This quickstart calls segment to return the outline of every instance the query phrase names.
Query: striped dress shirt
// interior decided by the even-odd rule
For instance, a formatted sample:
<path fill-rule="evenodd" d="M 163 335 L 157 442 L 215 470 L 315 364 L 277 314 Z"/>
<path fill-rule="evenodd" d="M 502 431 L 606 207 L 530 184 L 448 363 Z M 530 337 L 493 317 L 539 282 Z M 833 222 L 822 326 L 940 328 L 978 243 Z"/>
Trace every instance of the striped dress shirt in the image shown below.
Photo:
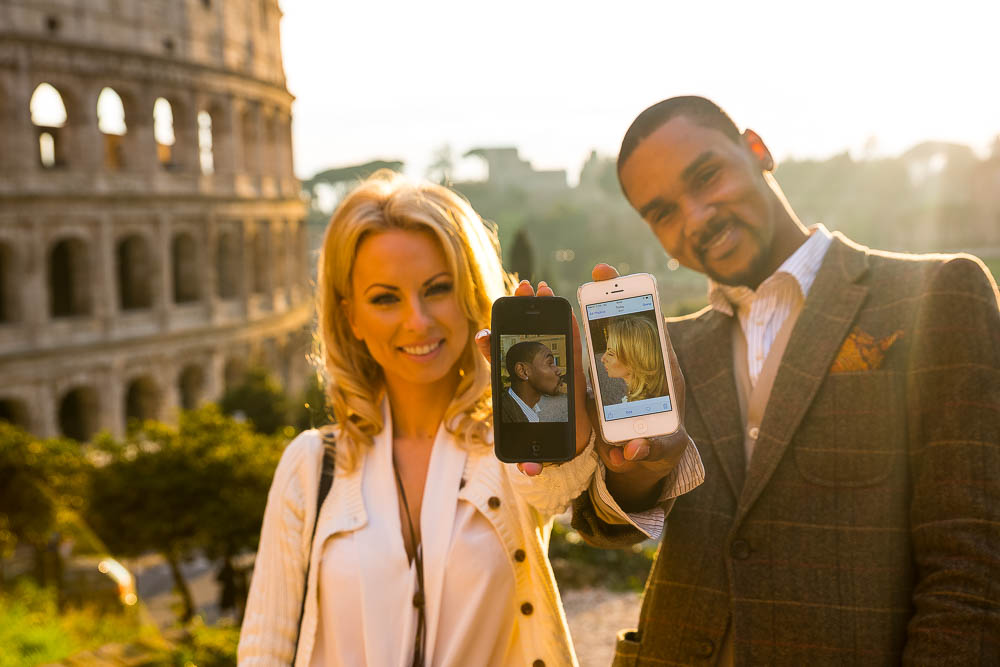
<path fill-rule="evenodd" d="M 751 384 L 755 386 L 764 363 L 777 334 L 795 306 L 806 298 L 832 240 L 830 232 L 821 224 L 816 224 L 806 241 L 769 277 L 760 284 L 756 291 L 742 285 L 737 287 L 722 285 L 713 281 L 709 282 L 709 302 L 712 308 L 730 316 L 736 314 L 747 343 L 747 362 Z"/>

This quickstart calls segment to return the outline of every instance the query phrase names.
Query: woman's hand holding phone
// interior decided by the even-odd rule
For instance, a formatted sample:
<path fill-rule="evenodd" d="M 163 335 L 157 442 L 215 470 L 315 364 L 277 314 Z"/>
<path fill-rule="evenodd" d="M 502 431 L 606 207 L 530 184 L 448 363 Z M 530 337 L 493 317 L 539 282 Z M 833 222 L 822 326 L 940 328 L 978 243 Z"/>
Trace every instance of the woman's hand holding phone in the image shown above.
<path fill-rule="evenodd" d="M 573 383 L 575 403 L 575 412 L 576 454 L 578 455 L 585 450 L 591 435 L 591 421 L 586 408 L 587 397 L 582 364 L 582 347 L 577 320 L 573 314 L 572 319 L 572 354 L 573 364 L 571 373 L 580 380 Z M 513 296 L 555 296 L 550 287 L 544 282 L 539 283 L 537 293 L 528 281 L 524 280 L 516 288 Z M 475 340 L 478 348 L 485 358 L 491 361 L 491 336 L 489 331 L 478 332 Z M 529 475 L 538 475 L 542 469 L 542 464 L 532 462 L 518 463 L 519 470 Z"/>

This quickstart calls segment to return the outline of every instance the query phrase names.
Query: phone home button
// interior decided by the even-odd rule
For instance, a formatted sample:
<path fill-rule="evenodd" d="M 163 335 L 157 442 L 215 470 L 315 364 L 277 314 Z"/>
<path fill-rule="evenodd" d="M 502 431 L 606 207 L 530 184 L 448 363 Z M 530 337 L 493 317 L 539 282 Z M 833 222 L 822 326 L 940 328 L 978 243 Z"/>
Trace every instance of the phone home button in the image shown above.
<path fill-rule="evenodd" d="M 645 433 L 648 429 L 648 424 L 643 420 L 639 420 L 634 423 L 634 429 L 636 433 L 641 434 Z"/>

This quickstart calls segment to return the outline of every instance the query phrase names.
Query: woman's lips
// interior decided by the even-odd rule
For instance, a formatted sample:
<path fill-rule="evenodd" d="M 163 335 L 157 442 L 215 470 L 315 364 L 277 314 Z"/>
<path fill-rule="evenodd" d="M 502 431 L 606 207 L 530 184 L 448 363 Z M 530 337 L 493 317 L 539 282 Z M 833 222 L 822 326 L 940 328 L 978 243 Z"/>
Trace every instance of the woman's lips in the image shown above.
<path fill-rule="evenodd" d="M 434 356 L 442 348 L 445 339 L 441 339 L 436 342 L 399 346 L 400 350 L 409 357 L 418 360 L 428 359 Z"/>

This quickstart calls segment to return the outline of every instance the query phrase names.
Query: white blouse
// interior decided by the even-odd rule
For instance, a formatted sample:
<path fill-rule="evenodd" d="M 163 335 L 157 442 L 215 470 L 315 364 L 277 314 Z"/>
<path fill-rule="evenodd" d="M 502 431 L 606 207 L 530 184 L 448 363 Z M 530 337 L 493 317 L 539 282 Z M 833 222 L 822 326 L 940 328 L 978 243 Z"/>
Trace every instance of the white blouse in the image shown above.
<path fill-rule="evenodd" d="M 428 667 L 457 665 L 498 666 L 516 663 L 516 630 L 515 573 L 495 528 L 472 503 L 458 498 L 467 455 L 441 427 L 433 444 L 419 520 L 422 535 L 427 631 L 425 651 Z M 399 500 L 392 462 L 391 418 L 364 459 L 361 484 L 365 507 L 369 510 L 368 523 L 360 529 L 331 535 L 322 547 L 318 573 L 319 615 L 316 644 L 311 661 L 312 667 L 365 666 L 410 667 L 418 615 L 412 601 L 416 588 L 416 565 L 408 562 L 402 537 Z"/>

